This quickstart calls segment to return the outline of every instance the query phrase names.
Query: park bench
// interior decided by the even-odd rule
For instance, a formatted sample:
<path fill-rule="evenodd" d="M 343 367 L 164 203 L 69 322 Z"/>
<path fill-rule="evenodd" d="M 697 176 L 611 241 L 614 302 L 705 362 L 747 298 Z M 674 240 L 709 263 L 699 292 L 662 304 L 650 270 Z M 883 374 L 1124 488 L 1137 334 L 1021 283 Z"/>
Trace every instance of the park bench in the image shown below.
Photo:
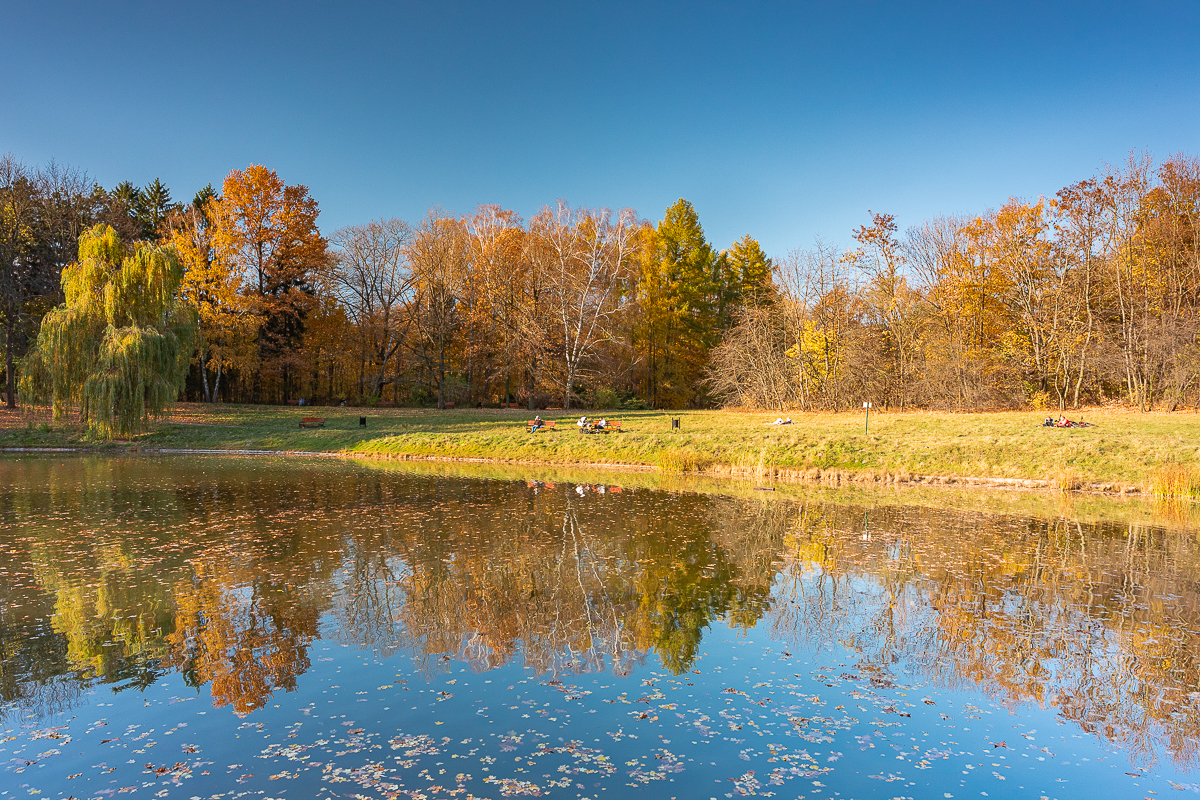
<path fill-rule="evenodd" d="M 303 417 L 299 423 L 299 428 L 317 428 L 319 427 L 323 428 L 326 420 L 322 417 Z"/>
<path fill-rule="evenodd" d="M 533 432 L 536 430 L 545 430 L 554 431 L 556 428 L 556 421 L 551 420 L 549 421 L 543 421 L 540 428 L 535 429 L 536 421 L 534 420 L 529 420 L 526 424 L 526 432 Z"/>

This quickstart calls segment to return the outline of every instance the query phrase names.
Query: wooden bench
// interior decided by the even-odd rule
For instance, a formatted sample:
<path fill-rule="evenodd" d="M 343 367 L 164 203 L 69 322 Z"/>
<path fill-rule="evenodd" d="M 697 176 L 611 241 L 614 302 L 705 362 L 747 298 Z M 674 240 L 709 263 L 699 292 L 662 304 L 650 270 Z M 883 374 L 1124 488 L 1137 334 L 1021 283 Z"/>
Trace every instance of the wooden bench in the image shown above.
<path fill-rule="evenodd" d="M 299 423 L 299 428 L 323 428 L 325 424 L 325 418 L 319 417 L 303 417 Z"/>
<path fill-rule="evenodd" d="M 545 430 L 554 431 L 556 428 L 556 421 L 551 420 L 547 421 L 542 421 L 540 429 L 533 427 L 537 424 L 535 420 L 529 420 L 526 424 L 526 432 L 534 432 L 537 430 Z"/>

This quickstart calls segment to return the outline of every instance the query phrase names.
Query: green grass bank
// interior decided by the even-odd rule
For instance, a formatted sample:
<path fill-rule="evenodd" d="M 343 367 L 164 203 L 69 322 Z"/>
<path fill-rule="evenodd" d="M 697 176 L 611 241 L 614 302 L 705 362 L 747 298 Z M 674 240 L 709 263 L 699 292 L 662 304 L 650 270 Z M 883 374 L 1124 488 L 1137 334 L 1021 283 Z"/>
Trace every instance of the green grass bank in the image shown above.
<path fill-rule="evenodd" d="M 605 415 L 623 422 L 623 433 L 580 435 L 573 423 L 581 412 L 541 412 L 544 419 L 557 421 L 559 430 L 525 433 L 526 411 L 487 409 L 394 409 L 312 408 L 181 404 L 174 415 L 130 442 L 92 442 L 77 425 L 9 413 L 0 427 L 0 447 L 39 447 L 304 451 L 395 458 L 481 459 L 500 463 L 638 466 L 666 471 L 742 476 L 764 481 L 783 479 L 841 485 L 853 483 L 936 483 L 974 479 L 999 484 L 1165 494 L 1200 497 L 1200 415 L 1189 413 L 1137 413 L 1097 408 L 1081 415 L 1095 427 L 1064 429 L 1042 427 L 1039 412 L 955 413 L 919 412 L 873 413 L 866 433 L 862 413 L 792 414 L 794 425 L 768 426 L 777 414 L 732 411 L 620 412 Z M 326 417 L 325 428 L 299 429 L 299 419 L 309 415 Z M 680 429 L 671 430 L 672 417 L 680 419 Z"/>

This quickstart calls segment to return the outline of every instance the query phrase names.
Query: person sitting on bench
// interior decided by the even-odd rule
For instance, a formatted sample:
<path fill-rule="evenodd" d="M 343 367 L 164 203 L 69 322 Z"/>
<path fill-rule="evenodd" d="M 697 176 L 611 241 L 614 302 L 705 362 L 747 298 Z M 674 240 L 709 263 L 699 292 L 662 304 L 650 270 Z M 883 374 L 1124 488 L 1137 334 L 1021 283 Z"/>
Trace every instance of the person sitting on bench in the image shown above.
<path fill-rule="evenodd" d="M 536 415 L 534 420 L 530 423 L 529 428 L 529 432 L 534 432 L 544 427 L 544 423 L 540 416 L 541 415 Z"/>

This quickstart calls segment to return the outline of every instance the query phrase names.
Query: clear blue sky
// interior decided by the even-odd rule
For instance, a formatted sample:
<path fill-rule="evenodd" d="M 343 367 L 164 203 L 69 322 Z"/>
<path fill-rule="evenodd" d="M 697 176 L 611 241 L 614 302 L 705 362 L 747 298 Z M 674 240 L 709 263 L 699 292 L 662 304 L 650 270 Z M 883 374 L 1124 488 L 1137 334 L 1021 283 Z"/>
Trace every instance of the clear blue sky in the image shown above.
<path fill-rule="evenodd" d="M 1200 155 L 1200 3 L 720 3 L 257 3 L 10 3 L 0 6 L 0 147 L 33 164 L 53 159 L 82 168 L 104 185 L 162 177 L 180 200 L 254 161 L 275 168 L 287 182 L 307 184 L 321 205 L 323 230 L 389 215 L 416 220 L 432 205 L 462 214 L 487 201 L 515 209 L 526 217 L 558 197 L 578 205 L 634 208 L 653 221 L 681 195 L 694 202 L 711 241 L 720 248 L 750 232 L 773 254 L 811 244 L 816 234 L 843 245 L 870 209 L 895 213 L 902 228 L 939 213 L 976 213 L 1014 196 L 1036 199 L 1143 148 L 1160 158 L 1180 150 Z"/>

